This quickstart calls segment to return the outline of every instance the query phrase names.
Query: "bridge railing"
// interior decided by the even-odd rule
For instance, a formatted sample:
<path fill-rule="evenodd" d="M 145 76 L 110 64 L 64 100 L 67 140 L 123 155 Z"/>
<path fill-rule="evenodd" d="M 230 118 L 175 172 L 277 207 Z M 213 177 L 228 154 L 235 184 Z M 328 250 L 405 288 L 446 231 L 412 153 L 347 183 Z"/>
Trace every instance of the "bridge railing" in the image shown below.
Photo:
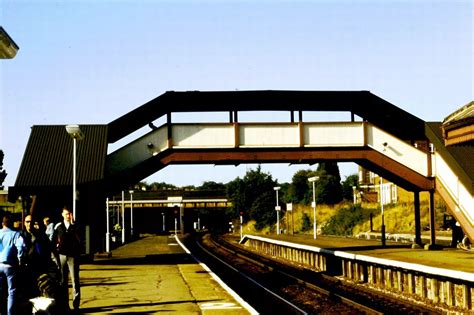
<path fill-rule="evenodd" d="M 424 176 L 429 176 L 428 169 L 428 158 L 426 153 L 370 124 L 363 122 L 307 122 L 303 123 L 202 123 L 172 124 L 171 129 L 171 138 L 168 139 L 169 126 L 165 125 L 145 135 L 126 146 L 110 154 L 108 158 L 108 168 L 111 173 L 120 172 L 127 164 L 127 168 L 136 165 L 157 154 L 169 148 L 177 149 L 240 148 L 304 148 L 344 147 L 361 148 L 368 147 L 381 153 Z"/>
<path fill-rule="evenodd" d="M 435 152 L 433 156 L 433 172 L 436 177 L 437 187 L 438 191 L 442 194 L 444 199 L 450 204 L 450 208 L 454 211 L 454 215 L 464 228 L 465 232 L 469 235 L 471 239 L 474 239 L 474 199 L 468 188 L 464 184 L 441 155 Z"/>
<path fill-rule="evenodd" d="M 398 162 L 426 177 L 431 176 L 428 164 L 429 157 L 429 153 L 420 150 L 411 145 L 372 125 L 367 124 L 367 145 L 373 149 Z"/>

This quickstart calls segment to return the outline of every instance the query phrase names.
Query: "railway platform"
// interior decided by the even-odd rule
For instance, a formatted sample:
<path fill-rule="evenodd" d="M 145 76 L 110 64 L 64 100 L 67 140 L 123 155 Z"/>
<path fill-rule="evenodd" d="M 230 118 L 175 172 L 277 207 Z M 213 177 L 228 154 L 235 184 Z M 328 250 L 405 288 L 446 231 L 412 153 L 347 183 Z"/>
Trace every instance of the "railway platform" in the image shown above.
<path fill-rule="evenodd" d="M 315 239 L 309 235 L 267 235 L 263 236 L 251 235 L 244 235 L 240 243 L 262 254 L 293 262 L 305 267 L 326 272 L 331 275 L 356 283 L 363 283 L 371 287 L 402 296 L 408 296 L 412 299 L 419 301 L 427 301 L 454 312 L 472 312 L 474 308 L 474 266 L 472 262 L 474 258 L 474 252 L 446 247 L 438 250 L 426 250 L 422 248 L 412 248 L 411 244 L 387 241 L 383 247 L 381 241 L 351 238 L 320 236 Z"/>
<path fill-rule="evenodd" d="M 146 236 L 115 249 L 110 256 L 95 257 L 94 262 L 87 262 L 81 265 L 80 273 L 81 285 L 81 303 L 80 310 L 82 314 L 153 314 L 157 313 L 164 314 L 172 313 L 187 314 L 248 314 L 255 313 L 251 307 L 230 291 L 226 290 L 206 267 L 198 262 L 182 248 L 174 236 Z"/>
<path fill-rule="evenodd" d="M 438 250 L 426 250 L 422 248 L 411 248 L 411 243 L 404 243 L 387 240 L 385 248 L 381 245 L 381 241 L 376 239 L 359 239 L 351 237 L 335 237 L 322 235 L 318 235 L 316 240 L 312 235 L 282 235 L 263 235 L 267 238 L 300 244 L 308 245 L 335 251 L 342 251 L 360 255 L 364 255 L 379 258 L 434 267 L 470 273 L 474 273 L 474 250 L 470 251 L 466 251 L 461 249 L 448 247 L 449 246 L 442 247 Z"/>

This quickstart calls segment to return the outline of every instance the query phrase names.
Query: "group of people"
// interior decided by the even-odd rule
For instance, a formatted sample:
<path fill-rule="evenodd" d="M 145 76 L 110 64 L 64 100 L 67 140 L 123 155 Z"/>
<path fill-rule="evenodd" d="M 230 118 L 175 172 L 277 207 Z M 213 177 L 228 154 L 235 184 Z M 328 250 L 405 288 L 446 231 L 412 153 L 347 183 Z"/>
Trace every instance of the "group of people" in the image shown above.
<path fill-rule="evenodd" d="M 2 299 L 0 303 L 2 307 L 0 314 L 4 314 L 5 310 L 7 315 L 26 314 L 27 309 L 31 309 L 31 301 L 38 296 L 44 296 L 53 301 L 56 308 L 62 313 L 70 312 L 68 284 L 69 276 L 71 277 L 73 298 L 72 303 L 74 312 L 79 311 L 80 299 L 79 262 L 82 246 L 80 230 L 74 222 L 73 215 L 68 208 L 63 208 L 62 213 L 63 220 L 55 225 L 47 217 L 43 219 L 44 223 L 31 215 L 24 216 L 24 228 L 20 230 L 14 229 L 11 217 L 7 214 L 3 218 L 0 233 L 0 270 Z"/>

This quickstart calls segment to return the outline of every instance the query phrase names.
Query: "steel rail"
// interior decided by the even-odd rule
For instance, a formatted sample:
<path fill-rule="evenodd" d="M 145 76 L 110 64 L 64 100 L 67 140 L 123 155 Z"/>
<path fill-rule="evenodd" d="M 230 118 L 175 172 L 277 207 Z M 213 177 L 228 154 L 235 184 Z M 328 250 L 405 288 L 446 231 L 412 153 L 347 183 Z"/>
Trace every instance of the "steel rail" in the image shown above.
<path fill-rule="evenodd" d="M 331 299 L 336 301 L 341 302 L 348 306 L 363 312 L 366 314 L 380 315 L 384 314 L 384 313 L 362 304 L 343 296 L 332 291 L 327 290 L 314 284 L 297 277 L 277 268 L 271 266 L 260 261 L 258 261 L 229 248 L 223 245 L 223 244 L 212 239 L 213 242 L 220 248 L 249 262 L 249 263 L 257 265 L 270 271 L 276 272 L 295 281 L 295 282 L 319 293 Z"/>
<path fill-rule="evenodd" d="M 208 255 L 212 257 L 219 262 L 240 275 L 241 276 L 251 282 L 271 295 L 289 306 L 293 308 L 302 314 L 308 314 L 308 313 L 297 306 L 276 293 L 269 289 L 264 286 L 254 279 L 250 277 L 242 272 L 221 259 L 205 248 L 197 241 L 196 242 L 197 246 L 202 250 Z"/>

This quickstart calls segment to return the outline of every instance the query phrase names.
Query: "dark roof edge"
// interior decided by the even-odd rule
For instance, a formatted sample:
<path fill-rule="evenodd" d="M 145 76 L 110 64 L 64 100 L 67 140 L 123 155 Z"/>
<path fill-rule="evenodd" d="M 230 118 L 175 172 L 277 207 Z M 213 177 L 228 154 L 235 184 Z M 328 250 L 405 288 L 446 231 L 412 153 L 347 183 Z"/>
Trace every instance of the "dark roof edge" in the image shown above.
<path fill-rule="evenodd" d="M 354 113 L 365 119 L 368 113 L 367 108 L 353 105 L 370 104 L 376 110 L 381 107 L 387 108 L 387 113 L 398 117 L 403 116 L 407 121 L 407 126 L 414 126 L 418 134 L 424 136 L 424 121 L 366 90 L 354 91 L 312 91 L 290 90 L 247 90 L 241 91 L 168 91 L 109 123 L 109 135 L 108 142 L 113 143 L 168 113 L 177 112 L 245 111 L 346 111 Z M 377 117 L 374 113 L 371 118 Z"/>

